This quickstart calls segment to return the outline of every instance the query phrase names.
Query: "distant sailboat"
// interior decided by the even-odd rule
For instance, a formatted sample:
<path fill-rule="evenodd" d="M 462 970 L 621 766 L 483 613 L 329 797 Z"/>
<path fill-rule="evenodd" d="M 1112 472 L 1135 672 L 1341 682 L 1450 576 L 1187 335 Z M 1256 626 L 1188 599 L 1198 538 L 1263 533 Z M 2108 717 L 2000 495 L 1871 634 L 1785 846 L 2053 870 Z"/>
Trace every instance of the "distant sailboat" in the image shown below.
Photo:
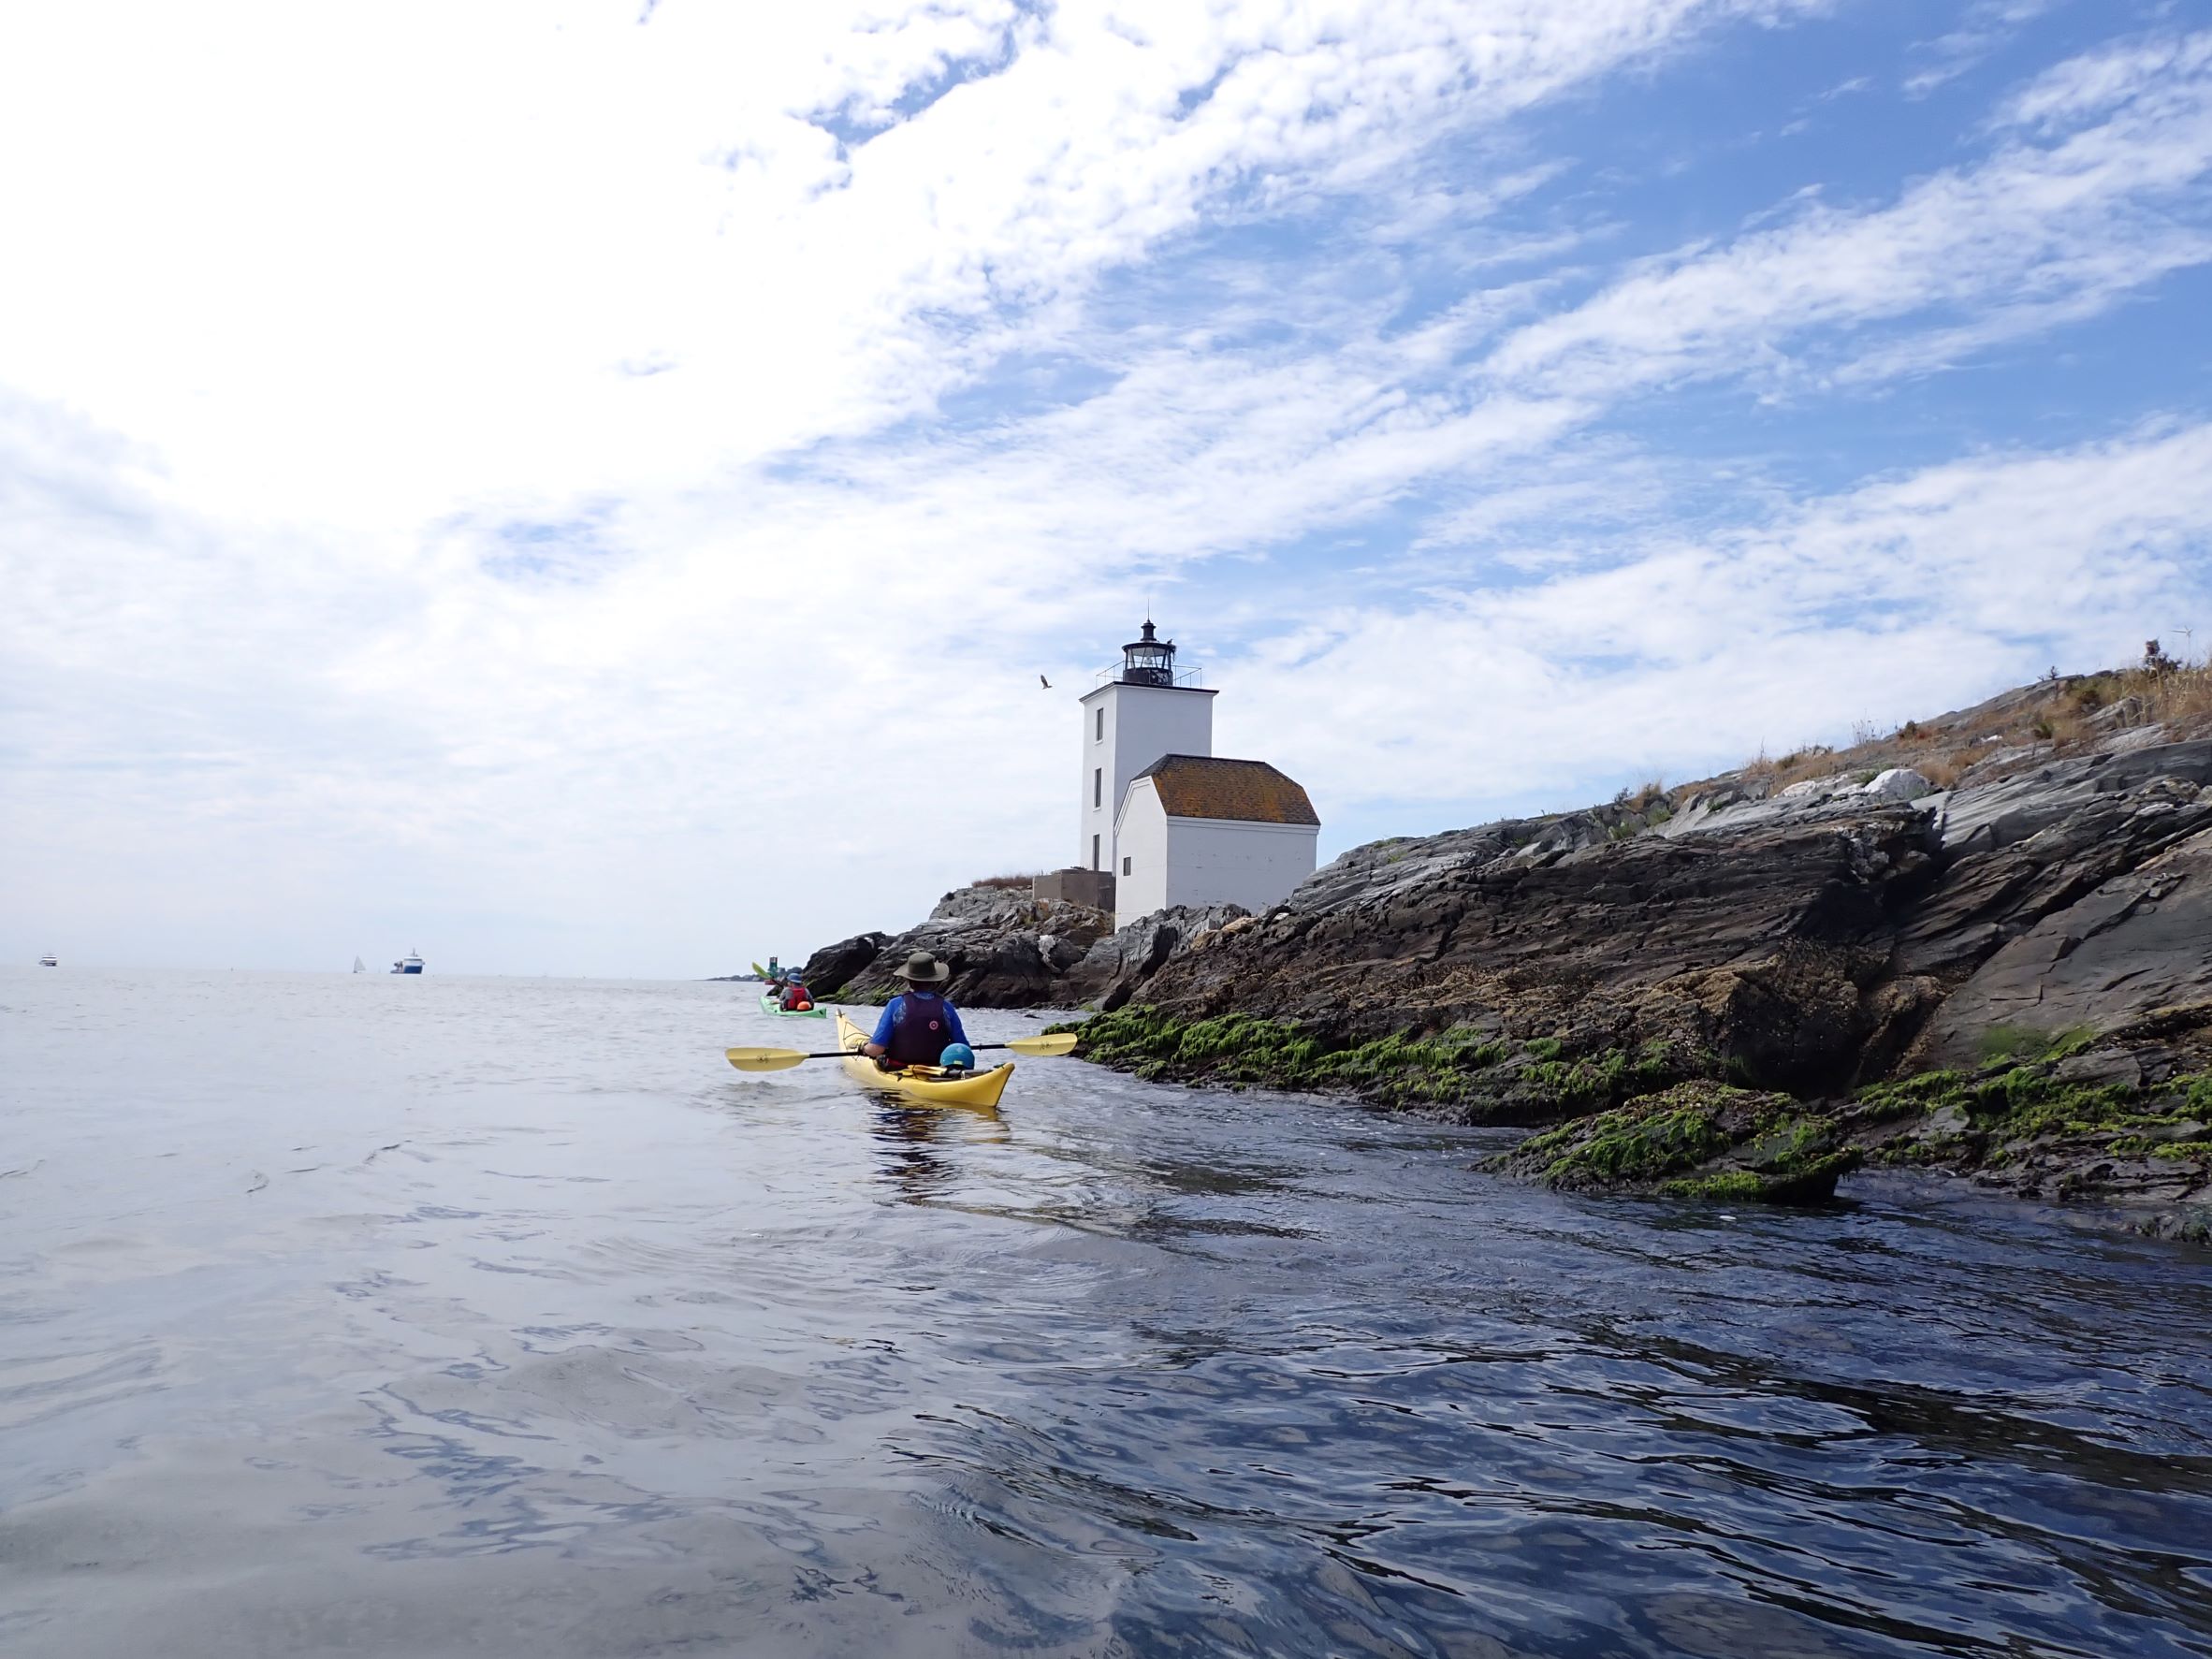
<path fill-rule="evenodd" d="M 352 969 L 353 973 L 359 974 L 366 971 L 363 960 L 357 954 Z"/>

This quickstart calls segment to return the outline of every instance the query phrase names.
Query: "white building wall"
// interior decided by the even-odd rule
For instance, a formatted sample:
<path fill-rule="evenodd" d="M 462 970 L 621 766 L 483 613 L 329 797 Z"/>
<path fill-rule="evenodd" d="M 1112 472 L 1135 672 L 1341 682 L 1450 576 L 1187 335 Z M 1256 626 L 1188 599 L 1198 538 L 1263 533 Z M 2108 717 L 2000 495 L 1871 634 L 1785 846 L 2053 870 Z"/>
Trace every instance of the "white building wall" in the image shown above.
<path fill-rule="evenodd" d="M 1282 900 L 1317 867 L 1317 826 L 1168 817 L 1150 779 L 1140 779 L 1130 787 L 1119 823 L 1115 926 L 1120 927 L 1169 907 L 1235 903 L 1259 913 Z"/>
<path fill-rule="evenodd" d="M 1317 868 L 1317 826 L 1222 820 L 1167 818 L 1165 904 L 1193 906 L 1235 903 L 1258 913 L 1278 903 Z"/>
<path fill-rule="evenodd" d="M 1078 866 L 1118 871 L 1113 822 L 1132 777 L 1168 753 L 1211 756 L 1213 691 L 1111 682 L 1081 699 L 1083 725 Z M 1099 852 L 1094 866 L 1094 839 Z"/>
<path fill-rule="evenodd" d="M 1119 854 L 1113 869 L 1116 876 L 1115 910 L 1116 928 L 1168 906 L 1170 823 L 1151 779 L 1138 779 L 1128 791 L 1118 822 Z"/>

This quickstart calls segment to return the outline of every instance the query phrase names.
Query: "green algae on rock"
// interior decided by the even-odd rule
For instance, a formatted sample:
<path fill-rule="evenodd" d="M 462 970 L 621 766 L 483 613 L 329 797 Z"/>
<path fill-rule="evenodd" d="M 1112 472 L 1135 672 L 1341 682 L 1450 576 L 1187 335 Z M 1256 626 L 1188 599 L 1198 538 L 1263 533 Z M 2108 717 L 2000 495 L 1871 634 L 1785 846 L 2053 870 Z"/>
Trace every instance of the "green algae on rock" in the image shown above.
<path fill-rule="evenodd" d="M 2083 1199 L 2182 1208 L 2145 1228 L 2159 1232 L 2204 1230 L 2203 1208 L 2212 1201 L 2212 1071 L 2181 1072 L 2155 1081 L 2103 1081 L 2096 1056 L 2070 1053 L 2059 1058 L 1990 1069 L 1973 1075 L 1942 1069 L 1865 1089 L 1835 1114 L 1853 1142 L 1881 1162 L 1948 1169 L 1987 1186 L 2031 1198 Z"/>
<path fill-rule="evenodd" d="M 1489 1171 L 1532 1178 L 1562 1189 L 1648 1191 L 1669 1197 L 1807 1202 L 1832 1198 L 1837 1179 L 1859 1163 L 1859 1152 L 1842 1144 L 1839 1124 L 1824 1114 L 1807 1112 L 1787 1097 L 1707 1082 L 1688 1082 L 1538 1134 L 1484 1163 Z"/>
<path fill-rule="evenodd" d="M 1513 1038 L 1470 1024 L 1360 1038 L 1319 1024 L 1236 1013 L 1194 1020 L 1146 1004 L 1055 1028 L 1078 1032 L 1080 1056 L 1157 1080 L 1332 1093 L 1471 1124 L 1554 1126 L 1485 1166 L 1567 1188 L 1650 1191 L 1674 1198 L 1810 1201 L 1832 1197 L 1837 1179 L 1863 1162 L 1950 1171 L 2024 1197 L 2128 1202 L 2139 1230 L 2201 1238 L 2212 1215 L 2212 1072 L 2189 1070 L 2145 1083 L 2132 1055 L 2078 1038 L 2003 1045 L 2005 1054 L 2039 1052 L 2043 1057 L 1972 1072 L 1938 1069 L 1871 1085 L 1847 1098 L 1797 1099 L 1720 1081 L 1724 1063 L 1689 1044 L 1655 1043 L 1575 1054 L 1557 1037 Z M 2158 1025 L 2166 1037 L 2194 1037 L 2203 1024 L 2174 1017 Z"/>
<path fill-rule="evenodd" d="M 1710 1059 L 1661 1041 L 1570 1056 L 1556 1038 L 1511 1041 L 1494 1030 L 1456 1024 L 1430 1033 L 1405 1029 L 1364 1040 L 1313 1023 L 1231 1013 L 1205 1019 L 1186 1019 L 1149 1005 L 1132 1004 L 1082 1022 L 1050 1028 L 1080 1035 L 1079 1056 L 1153 1080 L 1346 1094 L 1398 1109 L 1429 1110 L 1466 1122 L 1544 1123 L 1605 1108 L 1697 1073 Z"/>

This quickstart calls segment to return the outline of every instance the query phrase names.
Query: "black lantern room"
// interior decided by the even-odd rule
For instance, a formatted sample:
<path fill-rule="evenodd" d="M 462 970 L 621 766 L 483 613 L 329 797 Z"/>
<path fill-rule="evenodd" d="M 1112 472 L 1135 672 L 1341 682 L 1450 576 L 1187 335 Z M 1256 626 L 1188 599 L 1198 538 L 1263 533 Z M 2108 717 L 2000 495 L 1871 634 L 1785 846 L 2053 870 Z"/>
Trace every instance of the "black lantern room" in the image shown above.
<path fill-rule="evenodd" d="M 1175 646 L 1173 642 L 1157 640 L 1154 623 L 1148 619 L 1142 624 L 1141 640 L 1124 645 L 1124 664 L 1118 681 L 1125 684 L 1171 687 L 1175 684 L 1174 666 Z"/>

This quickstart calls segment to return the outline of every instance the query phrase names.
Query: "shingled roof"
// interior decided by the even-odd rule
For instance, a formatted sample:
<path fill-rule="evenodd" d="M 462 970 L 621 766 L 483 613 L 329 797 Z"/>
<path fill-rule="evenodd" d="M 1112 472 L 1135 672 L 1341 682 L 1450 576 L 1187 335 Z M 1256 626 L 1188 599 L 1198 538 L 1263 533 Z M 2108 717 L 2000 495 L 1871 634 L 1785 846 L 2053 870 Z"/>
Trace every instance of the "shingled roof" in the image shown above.
<path fill-rule="evenodd" d="M 1303 787 L 1265 762 L 1169 754 L 1136 775 L 1152 779 L 1168 817 L 1226 820 L 1318 826 L 1319 821 Z"/>

